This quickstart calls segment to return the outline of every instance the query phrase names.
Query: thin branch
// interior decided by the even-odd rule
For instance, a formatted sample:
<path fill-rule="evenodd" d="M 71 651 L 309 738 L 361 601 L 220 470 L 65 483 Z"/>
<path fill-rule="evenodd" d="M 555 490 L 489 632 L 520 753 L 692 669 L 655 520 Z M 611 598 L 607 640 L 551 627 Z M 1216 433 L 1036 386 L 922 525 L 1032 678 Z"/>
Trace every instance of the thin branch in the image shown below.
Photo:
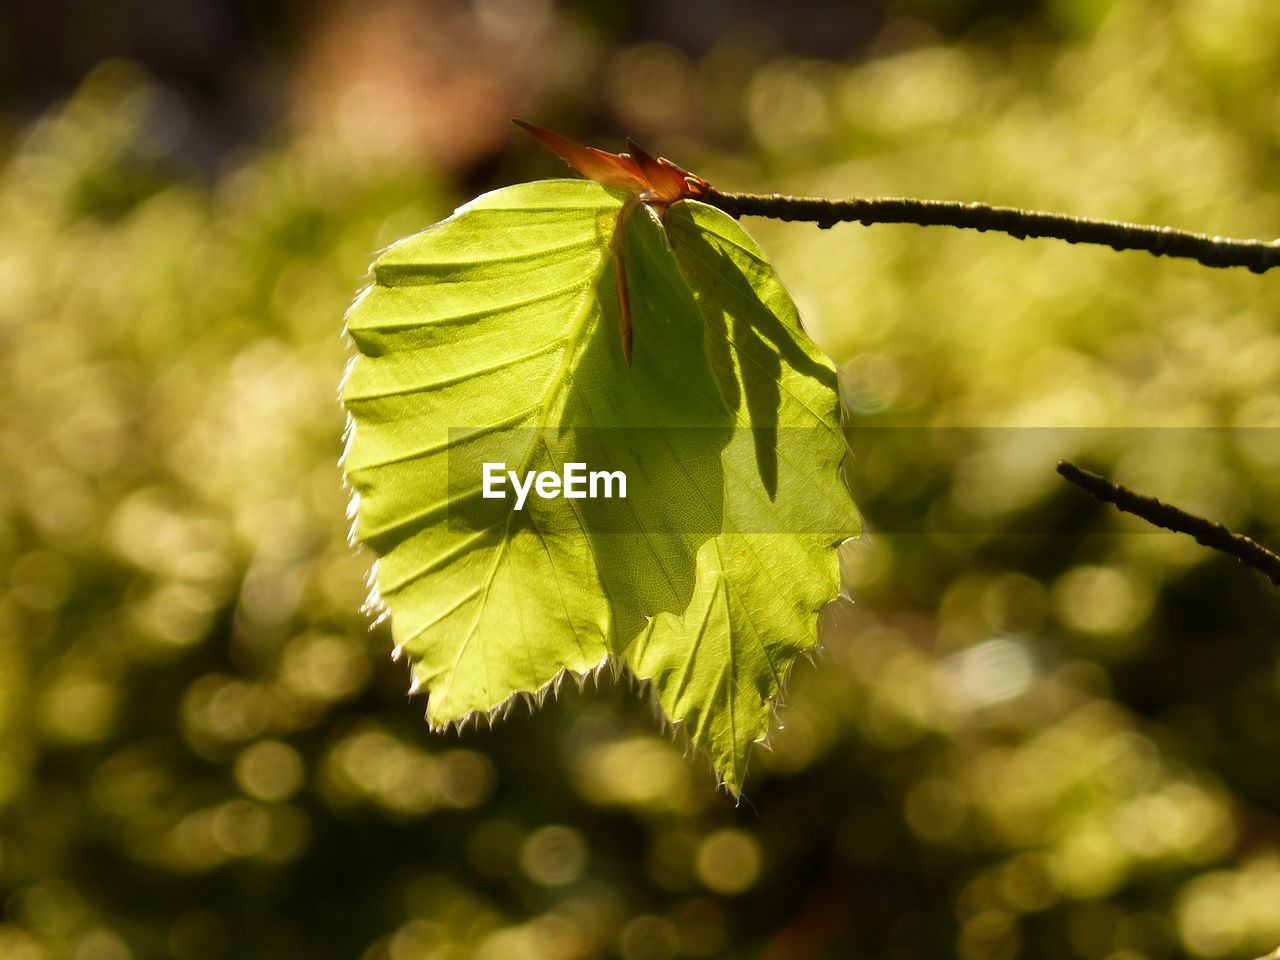
<path fill-rule="evenodd" d="M 1079 467 L 1068 461 L 1058 461 L 1057 472 L 1070 482 L 1079 486 L 1101 501 L 1112 503 L 1119 509 L 1160 527 L 1193 536 L 1198 543 L 1232 555 L 1242 563 L 1263 572 L 1275 585 L 1280 586 L 1280 557 L 1248 537 L 1233 533 L 1223 525 L 1189 513 L 1152 497 L 1138 494 Z"/>
<path fill-rule="evenodd" d="M 1055 238 L 1071 243 L 1101 244 L 1117 250 L 1143 250 L 1157 256 L 1188 258 L 1210 267 L 1223 268 L 1241 266 L 1259 274 L 1280 265 L 1280 242 L 1225 238 L 1170 228 L 1094 219 L 974 203 L 896 198 L 854 198 L 842 200 L 719 192 L 713 189 L 701 199 L 734 217 L 759 216 L 791 221 L 811 221 L 826 229 L 840 222 L 940 225 L 1005 233 L 1018 238 Z"/>

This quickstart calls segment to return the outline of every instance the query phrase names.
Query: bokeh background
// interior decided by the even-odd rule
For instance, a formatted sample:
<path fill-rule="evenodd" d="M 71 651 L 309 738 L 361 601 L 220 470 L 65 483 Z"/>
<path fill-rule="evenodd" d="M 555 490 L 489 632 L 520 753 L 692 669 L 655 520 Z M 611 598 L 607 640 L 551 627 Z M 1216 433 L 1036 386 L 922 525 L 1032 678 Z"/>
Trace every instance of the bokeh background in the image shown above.
<path fill-rule="evenodd" d="M 1270 0 L 899 0 L 707 3 L 522 0 L 326 0 L 283 2 L 14 0 L 0 14 L 0 955 L 8 960 L 355 958 L 359 960 L 673 960 L 677 957 L 1147 960 L 1254 957 L 1280 944 L 1280 611 L 1266 579 L 1183 538 L 1146 532 L 1059 481 L 1052 465 L 1063 454 L 1272 543 L 1280 543 L 1280 279 L 1083 247 L 932 228 L 748 224 L 771 254 L 818 340 L 840 360 L 856 458 L 848 472 L 873 534 L 843 553 L 849 595 L 823 618 L 824 655 L 796 669 L 772 752 L 758 751 L 741 805 L 716 790 L 710 768 L 660 732 L 642 695 L 608 681 L 463 736 L 429 734 L 387 637 L 360 612 L 368 559 L 349 550 L 340 475 L 342 316 L 374 252 L 483 190 L 564 170 L 508 123 L 518 115 L 615 150 L 627 133 L 727 189 L 977 199 L 1266 239 L 1280 233 L 1280 6 Z"/>

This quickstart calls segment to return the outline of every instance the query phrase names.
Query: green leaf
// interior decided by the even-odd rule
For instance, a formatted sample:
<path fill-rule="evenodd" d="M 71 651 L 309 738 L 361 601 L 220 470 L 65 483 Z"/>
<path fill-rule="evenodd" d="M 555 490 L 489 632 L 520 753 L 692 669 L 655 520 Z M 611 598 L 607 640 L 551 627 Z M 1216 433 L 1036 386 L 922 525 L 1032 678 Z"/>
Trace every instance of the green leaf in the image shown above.
<path fill-rule="evenodd" d="M 387 249 L 373 265 L 373 279 L 347 316 L 348 331 L 358 350 L 342 390 L 352 423 L 344 464 L 355 498 L 355 536 L 376 550 L 375 597 L 390 612 L 395 643 L 410 655 L 415 685 L 428 691 L 428 721 L 439 727 L 503 709 L 519 693 L 539 696 L 563 678 L 618 663 L 651 683 L 663 713 L 708 753 L 730 790 L 740 789 L 751 743 L 767 735 L 771 710 L 795 655 L 816 646 L 816 614 L 839 587 L 835 544 L 857 531 L 856 515 L 837 473 L 843 453 L 833 368 L 804 335 L 790 299 L 756 245 L 730 217 L 699 202 L 676 203 L 662 222 L 645 206 L 633 208 L 625 227 L 625 255 L 634 330 L 633 364 L 622 357 L 610 240 L 622 205 L 616 195 L 587 181 L 565 180 L 523 184 L 484 195 L 440 223 Z M 482 464 L 500 461 L 513 471 L 562 471 L 567 462 L 626 474 L 626 499 L 542 499 L 531 495 L 523 510 L 482 495 Z"/>

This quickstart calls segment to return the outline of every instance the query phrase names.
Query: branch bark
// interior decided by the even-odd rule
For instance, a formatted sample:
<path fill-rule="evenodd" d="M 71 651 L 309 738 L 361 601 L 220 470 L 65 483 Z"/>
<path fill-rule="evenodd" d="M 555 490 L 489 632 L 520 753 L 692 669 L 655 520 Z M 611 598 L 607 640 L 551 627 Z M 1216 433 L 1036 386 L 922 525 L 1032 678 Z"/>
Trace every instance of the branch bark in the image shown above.
<path fill-rule="evenodd" d="M 1083 469 L 1064 459 L 1057 464 L 1057 472 L 1070 482 L 1082 488 L 1099 500 L 1113 504 L 1120 510 L 1137 516 L 1159 527 L 1191 535 L 1201 544 L 1232 555 L 1242 563 L 1263 572 L 1274 585 L 1280 586 L 1280 557 L 1248 537 L 1233 533 L 1223 525 L 1189 513 L 1152 497 L 1136 493 Z"/>
<path fill-rule="evenodd" d="M 1271 242 L 1228 238 L 1161 227 L 1094 219 L 974 203 L 882 197 L 837 200 L 776 195 L 725 193 L 713 189 L 701 199 L 734 217 L 757 216 L 790 221 L 810 221 L 825 229 L 842 222 L 938 225 L 1003 233 L 1019 238 L 1056 238 L 1071 243 L 1101 244 L 1116 250 L 1142 250 L 1157 256 L 1189 258 L 1211 268 L 1243 267 L 1260 274 L 1280 265 L 1280 240 Z"/>

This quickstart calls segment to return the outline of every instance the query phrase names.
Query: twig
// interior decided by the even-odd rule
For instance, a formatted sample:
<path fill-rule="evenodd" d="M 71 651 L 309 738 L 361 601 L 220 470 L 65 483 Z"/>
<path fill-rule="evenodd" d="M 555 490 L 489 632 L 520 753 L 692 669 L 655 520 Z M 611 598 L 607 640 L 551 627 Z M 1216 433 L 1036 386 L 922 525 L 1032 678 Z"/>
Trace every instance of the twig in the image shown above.
<path fill-rule="evenodd" d="M 1223 525 L 1189 513 L 1152 497 L 1138 494 L 1079 467 L 1068 461 L 1060 460 L 1056 471 L 1070 482 L 1079 486 L 1098 499 L 1113 504 L 1122 511 L 1135 515 L 1159 527 L 1191 535 L 1201 544 L 1233 555 L 1242 563 L 1263 572 L 1275 585 L 1280 586 L 1280 557 L 1248 537 L 1233 533 Z"/>
<path fill-rule="evenodd" d="M 840 222 L 940 225 L 1006 233 L 1019 239 L 1030 237 L 1062 239 L 1069 243 L 1103 244 L 1117 250 L 1143 250 L 1157 256 L 1189 258 L 1212 268 L 1243 266 L 1258 274 L 1280 265 L 1280 242 L 1225 238 L 1170 228 L 1094 219 L 974 203 L 893 198 L 854 198 L 842 200 L 719 192 L 713 189 L 701 199 L 734 217 L 759 216 L 792 221 L 811 221 L 826 229 Z"/>

